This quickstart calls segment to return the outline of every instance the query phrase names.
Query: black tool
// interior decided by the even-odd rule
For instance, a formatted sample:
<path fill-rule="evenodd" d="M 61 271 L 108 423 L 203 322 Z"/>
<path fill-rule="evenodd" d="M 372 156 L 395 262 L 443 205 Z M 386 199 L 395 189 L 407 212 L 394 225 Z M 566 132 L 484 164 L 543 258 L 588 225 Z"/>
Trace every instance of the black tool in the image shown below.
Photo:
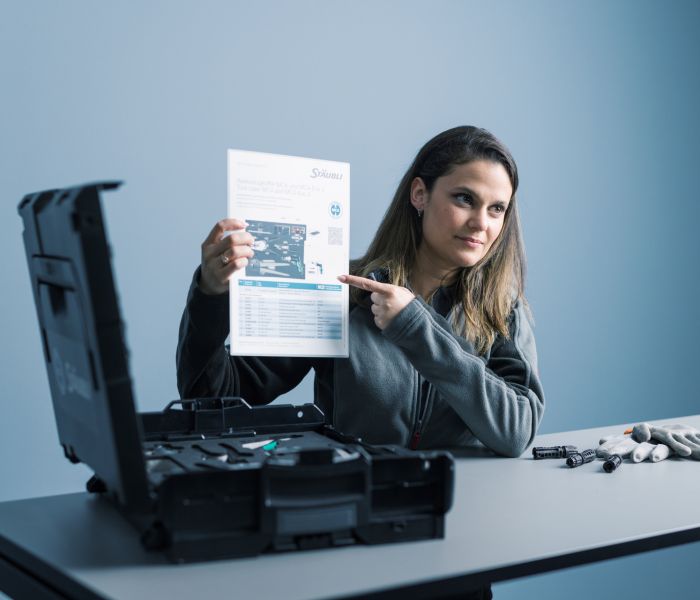
<path fill-rule="evenodd" d="M 567 458 L 566 462 L 569 467 L 573 468 L 592 461 L 595 460 L 596 456 L 595 450 L 591 449 L 587 449 L 580 452 L 576 452 Z"/>
<path fill-rule="evenodd" d="M 567 458 L 577 451 L 577 446 L 565 446 L 543 447 L 534 447 L 532 450 L 533 457 L 535 460 L 552 458 L 556 459 Z"/>
<path fill-rule="evenodd" d="M 129 366 L 125 329 L 115 285 L 100 196 L 102 192 L 119 187 L 116 181 L 28 194 L 20 203 L 29 272 L 60 441 L 67 459 L 74 463 L 82 462 L 95 473 L 87 485 L 88 492 L 102 495 L 133 523 L 146 549 L 165 553 L 174 563 L 251 556 L 263 553 L 364 543 L 373 544 L 445 537 L 445 516 L 453 501 L 455 466 L 451 453 L 435 450 L 412 452 L 398 445 L 370 446 L 331 427 L 321 410 L 314 404 L 251 406 L 239 397 L 174 399 L 161 411 L 137 412 Z M 285 228 L 290 237 L 301 235 L 301 225 L 272 223 Z M 4 561 L 0 557 L 0 581 L 4 581 Z M 105 532 L 94 530 L 98 540 Z"/>

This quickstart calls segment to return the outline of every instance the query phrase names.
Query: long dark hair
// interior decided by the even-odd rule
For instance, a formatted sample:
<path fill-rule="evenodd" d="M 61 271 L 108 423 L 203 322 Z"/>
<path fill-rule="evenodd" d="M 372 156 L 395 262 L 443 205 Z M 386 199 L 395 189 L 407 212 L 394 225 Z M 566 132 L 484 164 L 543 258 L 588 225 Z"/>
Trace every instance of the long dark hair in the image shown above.
<path fill-rule="evenodd" d="M 474 266 L 462 268 L 458 274 L 455 287 L 456 297 L 460 299 L 464 317 L 460 333 L 473 342 L 478 352 L 484 354 L 493 343 L 498 333 L 508 338 L 508 318 L 518 298 L 525 304 L 524 289 L 526 262 L 516 201 L 518 182 L 517 166 L 509 150 L 490 131 L 472 126 L 461 126 L 444 131 L 427 142 L 420 150 L 402 179 L 375 235 L 365 255 L 351 263 L 351 273 L 364 276 L 377 269 L 387 269 L 391 284 L 404 286 L 408 284 L 422 237 L 422 221 L 410 201 L 411 186 L 414 179 L 420 177 L 430 193 L 437 178 L 448 174 L 456 166 L 476 160 L 487 160 L 504 165 L 512 186 L 512 195 L 504 217 L 504 225 L 498 237 L 489 250 Z M 350 296 L 356 303 L 360 301 L 361 290 L 353 288 Z"/>

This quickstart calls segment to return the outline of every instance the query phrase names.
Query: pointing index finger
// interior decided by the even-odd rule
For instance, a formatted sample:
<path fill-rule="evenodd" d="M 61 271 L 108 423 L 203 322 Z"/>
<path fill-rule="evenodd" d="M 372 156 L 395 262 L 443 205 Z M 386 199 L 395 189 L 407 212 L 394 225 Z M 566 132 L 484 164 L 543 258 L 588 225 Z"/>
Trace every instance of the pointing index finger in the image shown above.
<path fill-rule="evenodd" d="M 337 278 L 342 282 L 367 291 L 383 293 L 388 291 L 392 286 L 389 284 L 382 283 L 368 278 L 351 275 L 341 275 Z"/>

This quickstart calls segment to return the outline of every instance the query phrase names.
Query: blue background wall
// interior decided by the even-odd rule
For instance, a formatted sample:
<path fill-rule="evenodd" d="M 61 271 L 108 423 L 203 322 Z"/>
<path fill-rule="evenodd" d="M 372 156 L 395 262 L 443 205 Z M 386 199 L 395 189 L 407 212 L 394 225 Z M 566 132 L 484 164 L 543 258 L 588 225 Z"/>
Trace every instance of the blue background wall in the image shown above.
<path fill-rule="evenodd" d="M 225 150 L 231 147 L 349 161 L 352 166 L 352 255 L 363 252 L 400 178 L 421 144 L 439 131 L 458 124 L 476 124 L 490 129 L 511 147 L 521 171 L 520 205 L 530 266 L 528 293 L 536 318 L 541 371 L 548 402 L 542 433 L 699 413 L 695 365 L 697 355 L 698 244 L 693 235 L 698 222 L 696 149 L 700 128 L 698 2 L 425 1 L 281 2 L 5 2 L 0 6 L 0 250 L 4 290 L 0 298 L 2 409 L 0 420 L 0 500 L 81 490 L 88 471 L 65 462 L 57 443 L 15 205 L 25 192 L 105 178 L 122 178 L 128 184 L 106 197 L 106 209 L 140 410 L 154 410 L 176 396 L 174 358 L 178 322 L 201 241 L 226 208 Z M 696 591 L 690 572 L 700 559 L 700 544 L 495 585 L 497 598 L 618 598 L 663 591 L 666 598 Z M 289 396 L 294 403 L 310 400 L 309 380 Z"/>

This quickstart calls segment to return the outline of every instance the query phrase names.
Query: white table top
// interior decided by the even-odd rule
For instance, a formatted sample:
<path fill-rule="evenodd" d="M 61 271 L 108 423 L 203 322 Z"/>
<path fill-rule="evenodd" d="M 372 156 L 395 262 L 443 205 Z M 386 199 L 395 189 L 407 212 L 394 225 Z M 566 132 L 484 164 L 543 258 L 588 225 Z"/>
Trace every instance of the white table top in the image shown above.
<path fill-rule="evenodd" d="M 25 565 L 39 559 L 42 567 L 65 583 L 65 575 L 100 596 L 112 598 L 195 598 L 204 594 L 246 595 L 257 600 L 341 597 L 379 592 L 402 586 L 415 586 L 415 597 L 437 581 L 450 580 L 475 585 L 700 539 L 700 462 L 675 457 L 656 464 L 626 462 L 612 474 L 605 473 L 599 460 L 571 470 L 563 460 L 533 460 L 529 450 L 519 459 L 497 458 L 488 451 L 477 451 L 457 460 L 454 504 L 446 519 L 446 539 L 376 546 L 361 546 L 265 555 L 254 558 L 173 565 L 141 548 L 136 531 L 106 502 L 83 493 L 0 503 L 0 556 L 11 550 Z M 534 446 L 573 444 L 580 449 L 595 448 L 601 435 L 623 432 L 626 425 L 538 436 Z M 682 422 L 700 428 L 700 415 L 656 422 L 660 424 Z"/>

